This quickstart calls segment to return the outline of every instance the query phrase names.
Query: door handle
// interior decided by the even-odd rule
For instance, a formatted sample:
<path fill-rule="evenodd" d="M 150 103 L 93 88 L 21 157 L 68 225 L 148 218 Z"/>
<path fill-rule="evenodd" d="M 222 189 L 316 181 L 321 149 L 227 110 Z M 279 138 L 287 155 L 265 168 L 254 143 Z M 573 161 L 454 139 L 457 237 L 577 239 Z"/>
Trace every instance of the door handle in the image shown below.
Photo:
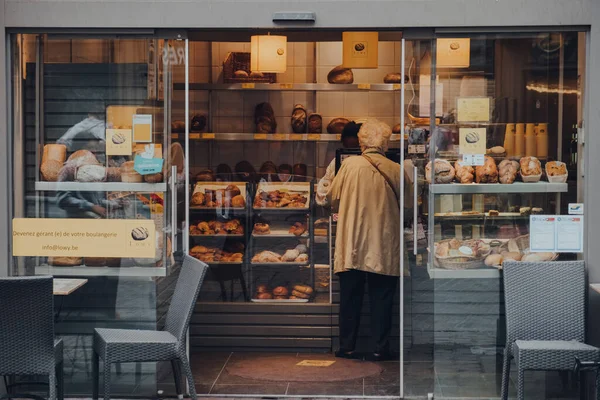
<path fill-rule="evenodd" d="M 418 239 L 418 230 L 417 226 L 418 226 L 417 222 L 418 216 L 418 170 L 416 166 L 413 169 L 413 229 L 413 254 L 417 255 L 418 251 L 417 247 Z"/>
<path fill-rule="evenodd" d="M 171 171 L 171 177 L 170 181 L 171 191 L 171 238 L 172 252 L 174 253 L 177 249 L 176 235 L 177 229 L 177 166 L 172 166 Z"/>

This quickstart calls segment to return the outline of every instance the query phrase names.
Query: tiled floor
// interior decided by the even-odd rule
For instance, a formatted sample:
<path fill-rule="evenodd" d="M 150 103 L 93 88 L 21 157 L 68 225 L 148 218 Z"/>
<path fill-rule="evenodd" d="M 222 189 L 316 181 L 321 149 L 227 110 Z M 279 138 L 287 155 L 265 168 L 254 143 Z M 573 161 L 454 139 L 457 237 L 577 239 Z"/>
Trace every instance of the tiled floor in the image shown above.
<path fill-rule="evenodd" d="M 245 379 L 228 373 L 226 365 L 240 358 L 264 356 L 266 353 L 200 353 L 192 355 L 192 366 L 199 395 L 234 395 L 238 394 L 255 395 L 262 397 L 297 396 L 305 398 L 312 396 L 341 396 L 352 397 L 373 396 L 378 397 L 399 396 L 400 374 L 399 361 L 392 361 L 380 363 L 383 370 L 380 375 L 354 380 L 331 383 L 315 382 L 274 382 Z M 502 359 L 494 354 L 476 354 L 468 349 L 436 349 L 416 347 L 405 353 L 404 376 L 404 398 L 427 398 L 427 393 L 434 393 L 436 398 L 499 399 L 502 376 Z M 548 372 L 527 372 L 526 377 L 526 399 L 553 399 L 574 400 L 579 398 L 576 384 L 563 386 L 561 378 L 558 373 Z M 509 394 L 514 399 L 516 392 L 514 384 L 511 380 Z M 310 360 L 310 355 L 300 353 L 295 356 Z"/>

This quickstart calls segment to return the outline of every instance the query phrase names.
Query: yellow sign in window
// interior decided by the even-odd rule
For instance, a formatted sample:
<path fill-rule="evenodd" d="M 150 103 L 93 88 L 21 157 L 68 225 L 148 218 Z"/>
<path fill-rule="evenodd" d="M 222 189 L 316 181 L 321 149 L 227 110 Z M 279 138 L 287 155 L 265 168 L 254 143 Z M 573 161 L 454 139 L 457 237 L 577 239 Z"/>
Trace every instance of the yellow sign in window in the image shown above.
<path fill-rule="evenodd" d="M 148 143 L 152 141 L 152 115 L 148 114 L 137 114 L 133 116 L 133 138 L 134 142 L 143 143 Z"/>

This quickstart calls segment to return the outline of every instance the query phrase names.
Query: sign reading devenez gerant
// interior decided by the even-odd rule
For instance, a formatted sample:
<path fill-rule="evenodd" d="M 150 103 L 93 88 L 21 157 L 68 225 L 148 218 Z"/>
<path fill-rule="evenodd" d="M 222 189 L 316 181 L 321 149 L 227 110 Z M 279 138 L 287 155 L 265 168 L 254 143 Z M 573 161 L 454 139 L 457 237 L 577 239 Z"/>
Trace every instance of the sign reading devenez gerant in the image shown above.
<path fill-rule="evenodd" d="M 13 255 L 18 256 L 111 257 L 154 258 L 156 242 L 154 221 L 150 220 L 88 219 L 54 219 L 14 218 L 13 223 Z"/>

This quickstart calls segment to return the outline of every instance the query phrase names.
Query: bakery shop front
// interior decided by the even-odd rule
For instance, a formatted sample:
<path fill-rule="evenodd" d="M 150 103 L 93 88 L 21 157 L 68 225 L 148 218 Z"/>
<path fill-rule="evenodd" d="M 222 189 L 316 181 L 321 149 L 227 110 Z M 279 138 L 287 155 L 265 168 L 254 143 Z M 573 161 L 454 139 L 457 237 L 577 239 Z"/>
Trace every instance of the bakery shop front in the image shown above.
<path fill-rule="evenodd" d="M 269 29 L 102 30 L 8 29 L 11 115 L 9 119 L 13 238 L 33 230 L 44 236 L 60 225 L 66 233 L 49 244 L 78 245 L 98 231 L 119 233 L 123 222 L 135 220 L 141 225 L 134 234 L 150 239 L 151 246 L 133 251 L 107 235 L 95 235 L 98 250 L 48 251 L 48 243 L 12 240 L 10 276 L 44 275 L 88 280 L 79 290 L 56 301 L 56 334 L 65 341 L 65 383 L 68 397 L 90 395 L 93 329 L 99 327 L 162 329 L 183 253 L 191 255 L 210 266 L 189 325 L 188 350 L 198 396 L 351 397 L 500 398 L 506 332 L 502 264 L 506 261 L 558 261 L 584 259 L 583 205 L 589 184 L 584 173 L 584 130 L 588 107 L 589 29 L 436 30 L 311 27 L 310 13 L 298 13 L 293 23 L 282 13 Z M 120 365 L 113 380 L 113 397 L 175 396 L 171 367 L 158 362 Z M 528 390 L 542 397 L 579 398 L 578 389 L 563 385 L 553 372 L 535 372 L 527 380 Z M 338 263 L 343 254 L 363 260 L 361 265 Z M 547 221 L 558 216 L 568 220 L 561 230 Z M 356 178 L 349 165 L 360 165 L 359 172 L 372 178 Z"/>

